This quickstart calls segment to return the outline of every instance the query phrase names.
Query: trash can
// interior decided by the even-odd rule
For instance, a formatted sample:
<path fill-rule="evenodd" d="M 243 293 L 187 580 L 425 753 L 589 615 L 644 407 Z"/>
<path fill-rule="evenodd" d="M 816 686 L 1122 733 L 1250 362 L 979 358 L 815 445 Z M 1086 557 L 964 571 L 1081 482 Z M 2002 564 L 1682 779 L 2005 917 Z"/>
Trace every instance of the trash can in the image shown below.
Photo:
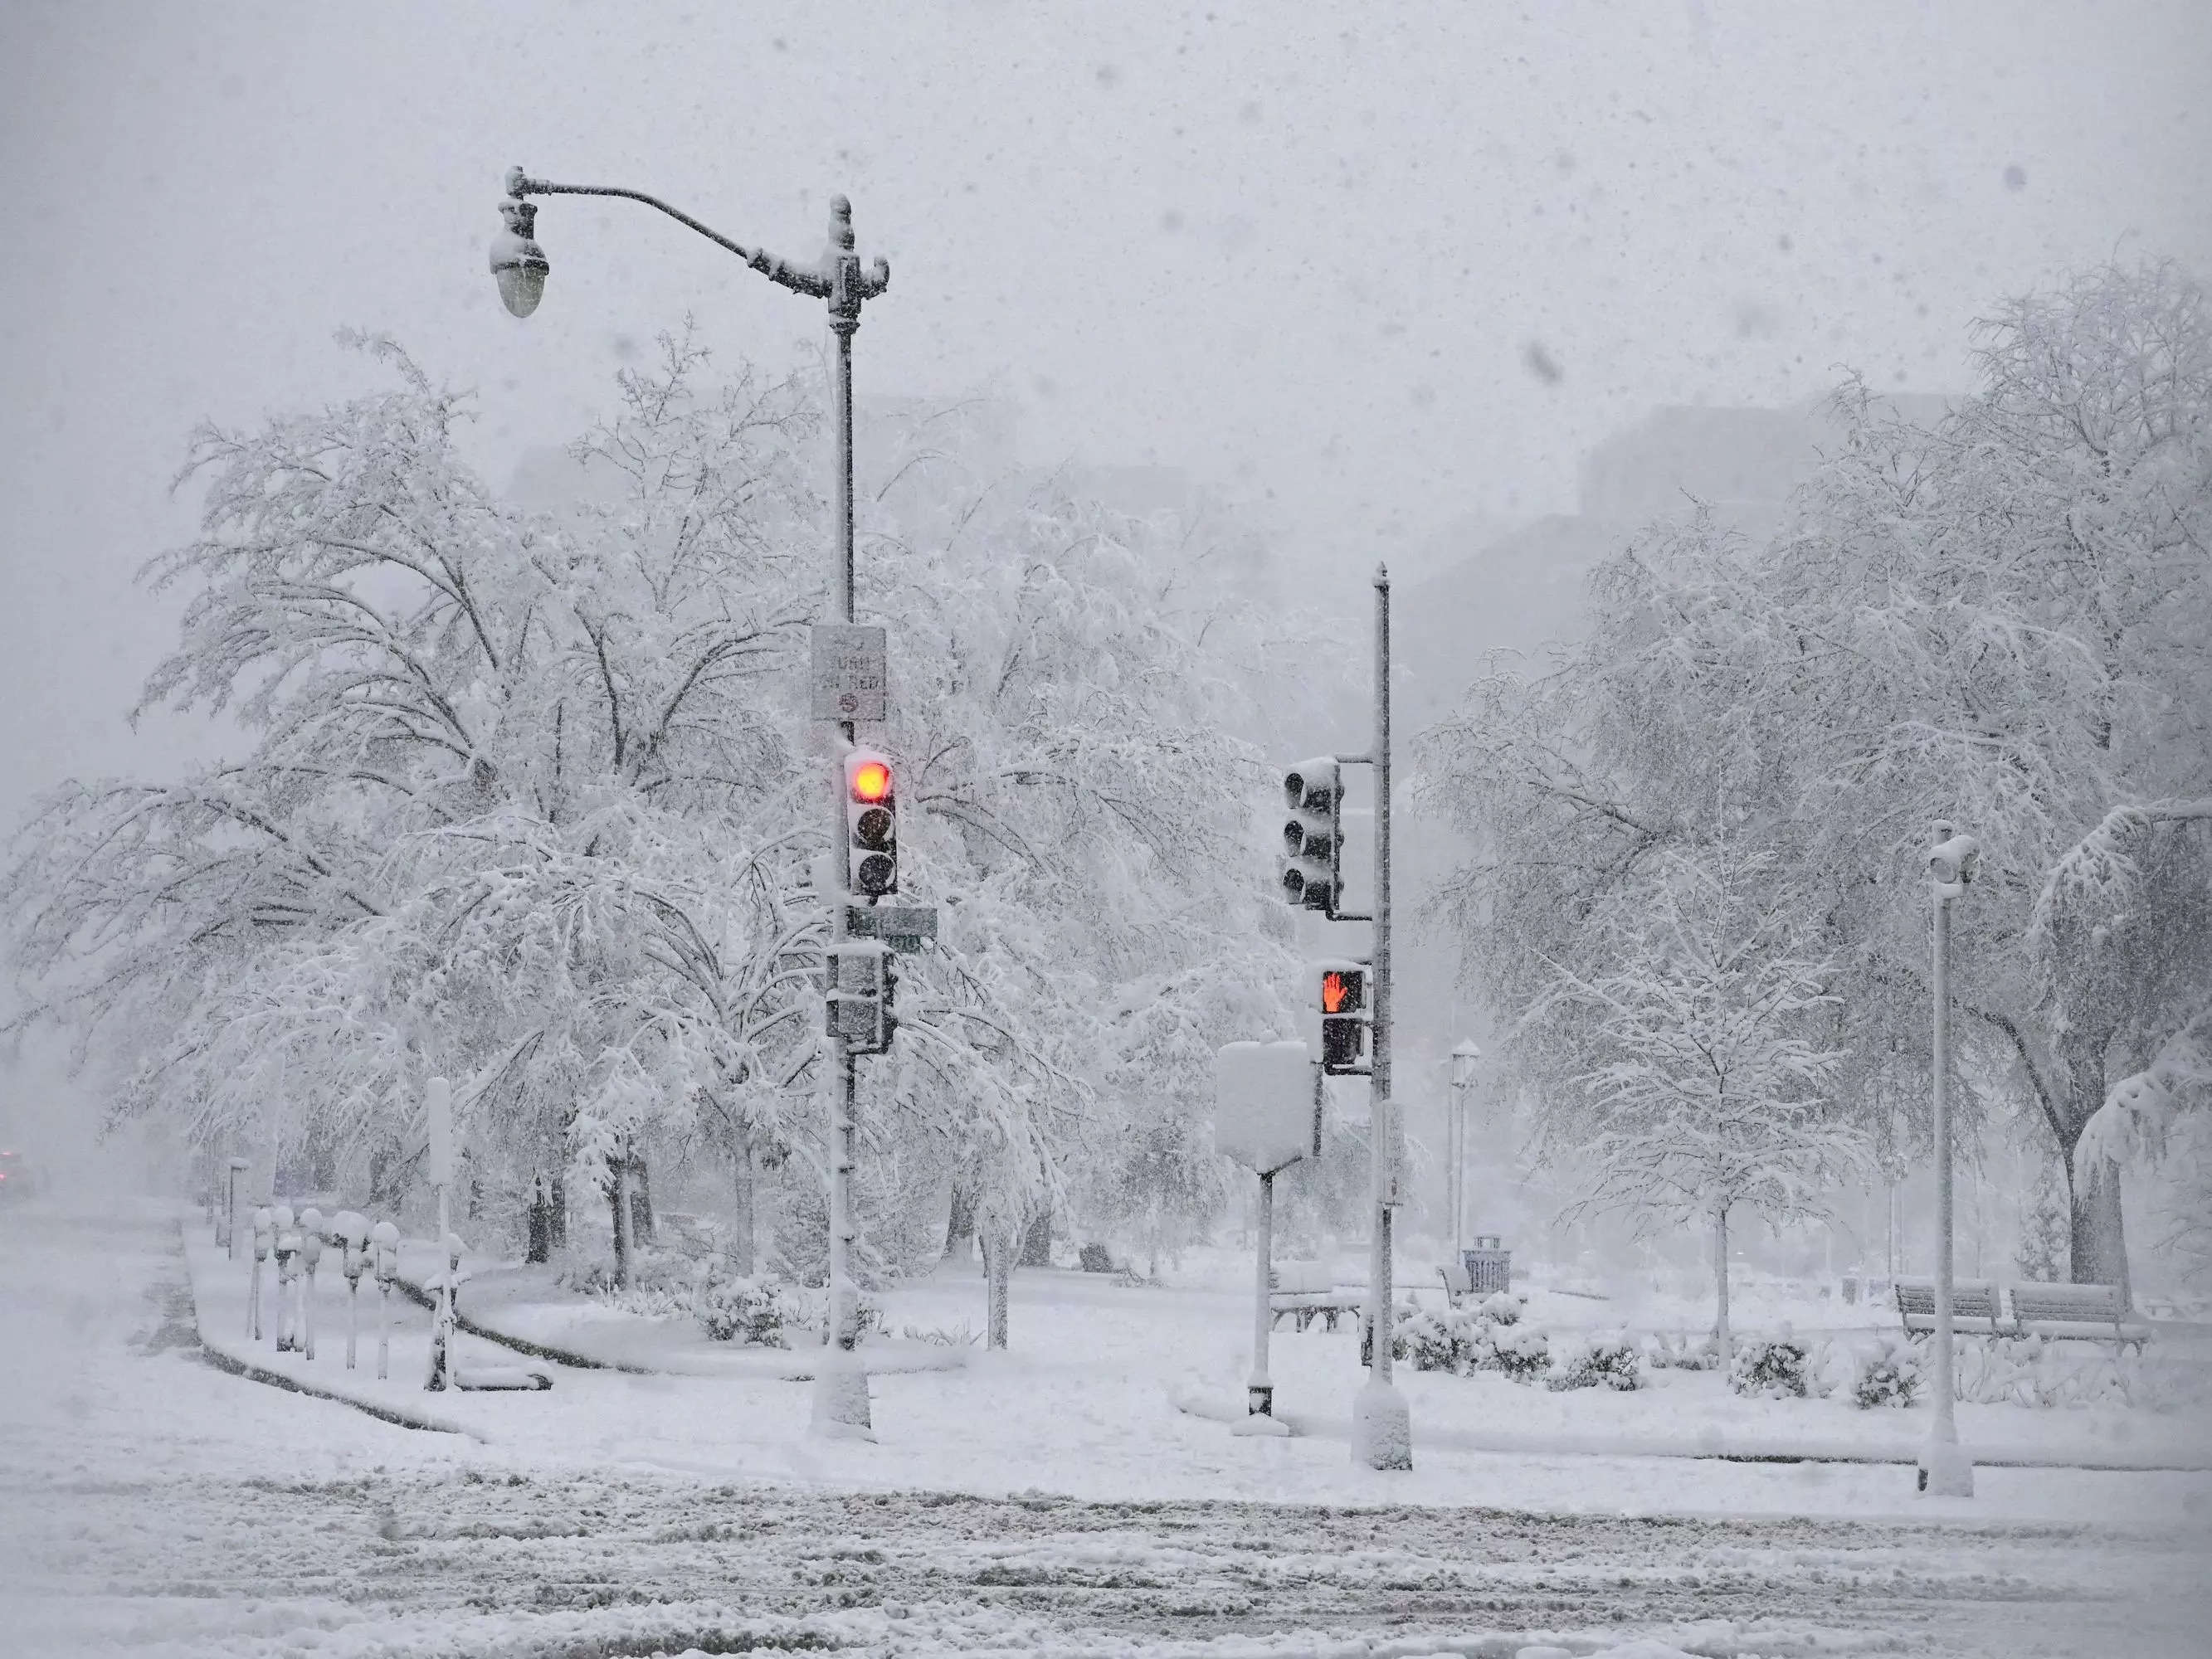
<path fill-rule="evenodd" d="M 1510 1291 L 1510 1250 L 1501 1247 L 1499 1235 L 1477 1235 L 1474 1247 L 1462 1249 L 1462 1261 L 1468 1275 L 1469 1294 L 1479 1296 Z"/>

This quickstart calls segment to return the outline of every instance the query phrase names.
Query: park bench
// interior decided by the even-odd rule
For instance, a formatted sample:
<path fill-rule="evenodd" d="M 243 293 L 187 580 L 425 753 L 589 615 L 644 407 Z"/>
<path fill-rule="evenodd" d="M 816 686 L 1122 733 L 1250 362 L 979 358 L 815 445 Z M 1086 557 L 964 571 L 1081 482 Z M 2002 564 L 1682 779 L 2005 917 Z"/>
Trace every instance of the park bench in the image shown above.
<path fill-rule="evenodd" d="M 1990 1280 L 1955 1280 L 1953 1293 L 1954 1330 L 1960 1334 L 2003 1336 L 2038 1335 L 2051 1340 L 2099 1340 L 2141 1346 L 2153 1334 L 2148 1324 L 2131 1319 L 2118 1285 L 2037 1283 L 2013 1284 L 2001 1292 Z M 1934 1285 L 1928 1279 L 1899 1279 L 1893 1286 L 1901 1322 L 1907 1334 L 1926 1334 L 1935 1328 Z"/>
<path fill-rule="evenodd" d="M 2117 1285 L 2030 1282 L 2008 1285 L 2013 1334 L 2057 1340 L 2102 1340 L 2141 1347 L 2153 1335 L 2149 1324 L 2129 1316 L 2130 1310 Z"/>
<path fill-rule="evenodd" d="M 2012 1335 L 2002 1315 L 1997 1291 L 1992 1280 L 1961 1279 L 1954 1281 L 1952 1297 L 1953 1328 L 1958 1334 Z M 1899 1278 L 1893 1287 L 1902 1326 L 1908 1334 L 1927 1334 L 1935 1330 L 1935 1287 L 1932 1279 L 1922 1278 Z"/>
<path fill-rule="evenodd" d="M 1289 1261 L 1275 1266 L 1269 1300 L 1271 1327 L 1287 1314 L 1293 1318 L 1295 1330 L 1304 1332 L 1317 1316 L 1326 1321 L 1328 1329 L 1334 1332 L 1340 1315 L 1358 1313 L 1364 1299 L 1364 1287 L 1334 1285 L 1329 1265 L 1317 1261 Z"/>

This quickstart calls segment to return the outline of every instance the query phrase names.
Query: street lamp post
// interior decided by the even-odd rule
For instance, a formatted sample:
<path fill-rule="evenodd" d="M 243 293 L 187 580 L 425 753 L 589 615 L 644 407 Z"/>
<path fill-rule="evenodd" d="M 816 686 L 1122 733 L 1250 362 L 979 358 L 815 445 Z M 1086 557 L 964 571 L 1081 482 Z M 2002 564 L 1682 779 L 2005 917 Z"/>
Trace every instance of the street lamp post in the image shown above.
<path fill-rule="evenodd" d="M 864 269 L 856 252 L 849 200 L 841 194 L 831 198 L 829 242 L 819 262 L 799 264 L 738 243 L 650 194 L 622 187 L 563 185 L 528 178 L 518 166 L 506 177 L 505 228 L 493 240 L 489 260 L 505 305 L 517 318 L 531 315 L 541 300 L 550 264 L 534 237 L 536 208 L 528 197 L 566 194 L 626 198 L 654 208 L 732 252 L 769 279 L 798 294 L 825 301 L 836 346 L 833 392 L 835 535 L 838 618 L 847 625 L 854 622 L 854 501 L 853 453 L 852 345 L 865 301 L 885 292 L 890 278 L 888 263 L 878 257 Z M 830 1124 L 830 1272 L 833 1340 L 830 1357 L 817 1370 L 812 1417 L 817 1431 L 866 1437 L 871 1432 L 866 1378 L 858 1356 L 850 1261 L 854 1234 L 849 1190 L 854 1150 L 855 1057 L 848 1038 L 833 1037 L 835 1064 L 827 1085 Z M 850 876 L 842 859 L 833 858 L 832 942 L 845 937 Z M 833 797 L 833 811 L 839 814 L 833 847 L 843 840 L 842 800 Z M 854 722 L 843 720 L 838 726 L 848 748 L 854 742 Z"/>
<path fill-rule="evenodd" d="M 1954 1212 L 1952 1132 L 1948 1097 L 1949 1046 L 1949 902 L 1962 895 L 1978 862 L 1978 845 L 1971 836 L 1954 835 L 1951 823 L 1939 819 L 1935 827 L 1939 842 L 1929 853 L 1932 898 L 1932 1106 L 1936 1183 L 1936 1255 L 1935 1266 L 1934 1413 L 1929 1436 L 1918 1462 L 1918 1490 L 1939 1496 L 1971 1497 L 1973 1492 L 1973 1464 L 1957 1438 L 1953 1370 Z"/>
<path fill-rule="evenodd" d="M 1481 1051 L 1472 1040 L 1462 1040 L 1451 1052 L 1452 1115 L 1448 1128 L 1449 1167 L 1448 1188 L 1450 1215 L 1451 1260 L 1455 1266 L 1463 1266 L 1468 1119 L 1468 1098 L 1474 1083 Z"/>

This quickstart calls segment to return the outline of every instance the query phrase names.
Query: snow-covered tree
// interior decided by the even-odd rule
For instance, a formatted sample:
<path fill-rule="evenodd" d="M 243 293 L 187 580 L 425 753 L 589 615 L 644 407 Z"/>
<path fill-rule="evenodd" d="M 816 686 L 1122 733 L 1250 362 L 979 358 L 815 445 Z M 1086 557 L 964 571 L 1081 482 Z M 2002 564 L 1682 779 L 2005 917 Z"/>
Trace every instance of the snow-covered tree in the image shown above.
<path fill-rule="evenodd" d="M 2212 790 L 2212 329 L 2201 289 L 2170 266 L 2100 270 L 2006 305 L 1982 330 L 1978 390 L 1932 428 L 1899 421 L 1856 383 L 1838 398 L 1845 437 L 1796 496 L 1791 522 L 1765 545 L 1740 544 L 1700 524 L 1650 532 L 1595 574 L 1590 638 L 1536 678 L 1496 674 L 1425 744 L 1425 794 L 1478 836 L 1474 854 L 1444 894 L 1475 983 L 1510 1011 L 1539 995 L 1548 960 L 1591 972 L 1584 921 L 1663 854 L 1710 840 L 1707 823 L 1774 854 L 1812 951 L 1838 963 L 1828 1046 L 1841 1052 L 1836 1092 L 1871 1127 L 1907 1149 L 1921 1137 L 1927 1097 L 1928 896 L 1923 854 L 1939 817 L 1972 830 L 1983 845 L 1982 874 L 1958 911 L 1953 981 L 1962 1042 L 2000 1055 L 2068 1157 L 2118 1081 L 2140 1072 L 2178 1018 L 2197 906 L 2185 832 L 2166 829 L 2131 920 L 2089 920 L 2077 950 L 2035 933 L 2039 896 L 2071 849 L 2118 806 L 2198 798 Z M 2125 1276 L 2118 1182 L 2074 1182 L 2072 1269 L 2085 1280 Z M 1517 1058 L 1555 1080 L 1571 1055 L 1525 1042 Z"/>
<path fill-rule="evenodd" d="M 744 369 L 718 383 L 681 337 L 650 367 L 623 374 L 616 417 L 576 447 L 574 500 L 529 512 L 483 486 L 453 443 L 465 408 L 386 342 L 363 342 L 390 377 L 381 391 L 246 433 L 201 433 L 191 468 L 208 485 L 202 535 L 153 567 L 187 601 L 180 644 L 149 681 L 146 702 L 234 717 L 240 752 L 185 781 L 71 783 L 25 826 L 2 895 L 30 1019 L 74 1029 L 82 1050 L 129 1058 L 118 1111 L 179 1113 L 199 1134 L 241 1134 L 276 1152 L 312 1145 L 398 1194 L 420 1155 L 422 1080 L 451 1076 L 473 1174 L 532 1191 L 541 1175 L 607 1192 L 623 1251 L 629 1181 L 646 1148 L 725 1156 L 734 1170 L 823 1171 L 817 969 L 828 910 L 810 875 L 829 820 L 830 756 L 800 708 L 805 625 L 823 608 L 817 386 Z M 997 1249 L 1139 1119 L 1165 1123 L 1186 1190 L 1201 1191 L 1209 1168 L 1189 1053 L 1285 1027 L 1291 958 L 1247 808 L 1262 781 L 1255 750 L 1232 732 L 1246 663 L 1279 649 L 1280 633 L 1240 591 L 1245 550 L 1180 520 L 1118 514 L 1048 478 L 966 477 L 940 429 L 864 481 L 860 613 L 892 628 L 896 717 L 875 739 L 901 769 L 902 896 L 943 906 L 939 947 L 904 961 L 896 1048 L 863 1069 L 861 1135 L 877 1170 L 954 1174 Z"/>
<path fill-rule="evenodd" d="M 1590 1063 L 1577 1080 L 1579 1093 L 1549 1103 L 1538 1130 L 1547 1158 L 1580 1175 L 1585 1190 L 1576 1212 L 1627 1212 L 1644 1231 L 1663 1222 L 1701 1219 L 1713 1237 L 1717 1334 L 1724 1358 L 1729 1354 L 1729 1218 L 1741 1209 L 1777 1224 L 1823 1214 L 1828 1189 L 1863 1158 L 1865 1136 L 1834 1110 L 1830 1091 L 1841 1055 L 1820 1043 L 1834 964 L 1805 957 L 1770 856 L 1724 848 L 1704 859 L 1671 854 L 1596 919 L 1610 968 L 1588 979 L 1564 967 L 1529 1018 L 1565 1027 Z"/>

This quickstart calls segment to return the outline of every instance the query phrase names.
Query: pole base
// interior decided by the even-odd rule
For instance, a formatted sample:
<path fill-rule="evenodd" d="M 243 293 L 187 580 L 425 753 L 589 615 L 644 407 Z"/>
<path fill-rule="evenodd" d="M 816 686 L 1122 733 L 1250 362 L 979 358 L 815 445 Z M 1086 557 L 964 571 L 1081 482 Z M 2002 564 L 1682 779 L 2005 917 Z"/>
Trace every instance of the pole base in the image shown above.
<path fill-rule="evenodd" d="M 1413 1467 L 1410 1410 L 1403 1395 L 1389 1383 L 1371 1378 L 1355 1395 L 1352 1442 L 1352 1460 L 1357 1464 L 1377 1470 L 1408 1470 Z"/>
<path fill-rule="evenodd" d="M 1970 1455 L 1957 1443 L 1930 1442 L 1921 1451 L 1917 1467 L 1917 1490 L 1926 1496 L 1971 1498 L 1974 1495 L 1973 1467 Z"/>
<path fill-rule="evenodd" d="M 824 1437 L 873 1441 L 866 1372 L 858 1353 L 832 1346 L 826 1353 L 813 1382 L 810 1433 Z"/>

